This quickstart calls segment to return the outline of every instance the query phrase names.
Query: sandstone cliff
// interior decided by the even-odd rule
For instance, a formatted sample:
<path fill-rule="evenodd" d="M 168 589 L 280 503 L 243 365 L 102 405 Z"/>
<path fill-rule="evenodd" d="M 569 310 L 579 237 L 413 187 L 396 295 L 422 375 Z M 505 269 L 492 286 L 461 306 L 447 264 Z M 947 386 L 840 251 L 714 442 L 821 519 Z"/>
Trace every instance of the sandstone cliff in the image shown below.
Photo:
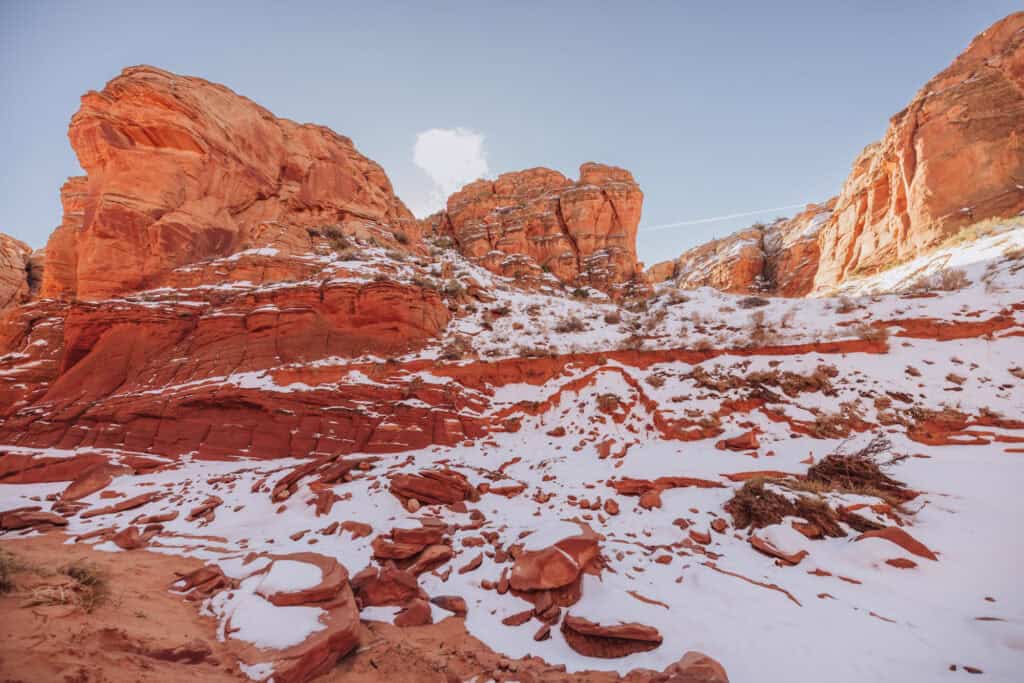
<path fill-rule="evenodd" d="M 813 290 L 826 292 L 850 277 L 875 272 L 922 254 L 972 223 L 991 217 L 1012 217 L 1024 210 L 1024 11 L 1006 17 L 975 38 L 965 52 L 923 87 L 904 110 L 893 116 L 884 139 L 868 146 L 855 161 L 827 220 L 810 229 L 803 214 L 776 225 L 776 244 L 769 240 L 769 231 L 753 228 L 689 250 L 673 261 L 656 264 L 648 273 L 653 281 L 676 280 L 681 287 L 709 286 L 732 292 L 748 291 L 753 287 L 788 296 L 802 296 Z"/>
<path fill-rule="evenodd" d="M 30 262 L 32 251 L 29 246 L 7 235 L 0 233 L 0 314 L 9 308 L 17 305 L 28 299 L 30 292 Z"/>
<path fill-rule="evenodd" d="M 671 280 L 679 287 L 689 289 L 706 286 L 732 293 L 762 292 L 786 296 L 803 296 L 811 291 L 819 260 L 819 231 L 831 215 L 834 199 L 823 205 L 809 204 L 804 211 L 789 219 L 780 219 L 769 225 L 757 224 L 721 239 L 704 244 L 687 251 L 676 259 L 655 264 L 646 273 L 653 283 Z"/>
<path fill-rule="evenodd" d="M 494 181 L 483 180 L 472 183 L 449 197 L 446 210 L 425 220 L 429 229 L 452 238 L 462 254 L 498 274 L 520 278 L 537 278 L 545 270 L 570 286 L 590 286 L 611 293 L 642 276 L 642 264 L 637 263 L 636 238 L 644 195 L 630 173 L 622 169 L 595 163 L 581 165 L 579 181 L 572 181 L 556 171 L 540 168 L 504 174 Z"/>
<path fill-rule="evenodd" d="M 833 218 L 822 229 L 820 240 L 822 258 L 814 284 L 819 289 L 834 285 L 856 273 L 869 273 L 912 257 L 944 240 L 966 225 L 993 216 L 1010 217 L 1024 210 L 1024 11 L 1002 19 L 973 40 L 967 50 L 919 91 L 907 108 L 895 115 L 883 140 L 867 147 L 857 160 L 839 196 Z"/>
<path fill-rule="evenodd" d="M 101 91 L 86 94 L 69 127 L 69 137 L 86 176 L 71 178 L 61 190 L 65 218 L 49 240 L 42 294 L 48 297 L 95 299 L 152 286 L 169 270 L 204 258 L 226 256 L 245 247 L 261 246 L 261 234 L 271 229 L 308 227 L 377 225 L 402 232 L 415 229 L 414 217 L 395 195 L 383 168 L 359 153 L 350 140 L 324 127 L 283 120 L 224 86 L 144 66 L 128 68 Z"/>

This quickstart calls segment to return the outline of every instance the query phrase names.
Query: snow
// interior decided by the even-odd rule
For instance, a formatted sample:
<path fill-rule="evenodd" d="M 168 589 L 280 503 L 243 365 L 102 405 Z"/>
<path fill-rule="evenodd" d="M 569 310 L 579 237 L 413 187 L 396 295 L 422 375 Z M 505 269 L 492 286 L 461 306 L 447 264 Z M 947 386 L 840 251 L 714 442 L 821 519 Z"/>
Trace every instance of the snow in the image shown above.
<path fill-rule="evenodd" d="M 322 573 L 319 567 L 306 562 L 300 562 L 292 560 L 275 560 L 269 570 L 260 583 L 257 592 L 265 597 L 269 597 L 276 593 L 283 592 L 296 592 L 317 586 L 322 580 Z"/>
<path fill-rule="evenodd" d="M 160 489 L 169 495 L 124 514 L 69 518 L 69 536 L 128 523 L 139 515 L 191 509 L 213 493 L 225 501 L 202 528 L 179 514 L 150 545 L 151 551 L 215 561 L 240 588 L 215 595 L 203 608 L 218 619 L 219 635 L 278 651 L 325 628 L 317 607 L 276 607 L 265 596 L 313 587 L 323 579 L 317 566 L 295 560 L 245 559 L 250 553 L 316 552 L 336 559 L 353 574 L 373 564 L 371 541 L 391 529 L 419 527 L 427 514 L 450 524 L 455 568 L 482 551 L 462 542 L 493 531 L 505 547 L 518 542 L 533 551 L 580 533 L 579 521 L 603 535 L 601 575 L 584 575 L 582 599 L 567 612 L 604 624 L 634 621 L 658 628 L 665 642 L 653 651 L 607 661 L 585 657 L 569 648 L 557 627 L 546 642 L 533 641 L 538 622 L 508 628 L 500 620 L 530 607 L 526 600 L 481 588 L 508 567 L 487 553 L 476 572 L 425 573 L 418 580 L 428 595 L 459 595 L 468 602 L 467 630 L 509 658 L 534 654 L 569 671 L 663 669 L 691 649 L 721 660 L 733 682 L 828 679 L 832 681 L 932 681 L 955 677 L 950 664 L 980 666 L 988 681 L 1017 681 L 1024 662 L 1024 597 L 1017 568 L 1024 562 L 1024 538 L 1012 525 L 1024 516 L 1024 455 L 1007 452 L 1019 430 L 973 425 L 967 433 L 990 435 L 982 445 L 931 446 L 909 439 L 903 424 L 883 420 L 896 410 L 955 408 L 973 416 L 989 410 L 1017 420 L 1024 416 L 1024 385 L 1011 370 L 1024 364 L 1024 311 L 1012 309 L 1024 288 L 1024 272 L 1005 252 L 1024 245 L 1024 229 L 1008 228 L 844 287 L 845 301 L 823 296 L 804 300 L 772 298 L 755 310 L 742 309 L 739 297 L 704 289 L 683 292 L 662 284 L 646 310 L 626 310 L 599 296 L 583 302 L 552 286 L 529 292 L 445 251 L 436 262 L 452 262 L 456 279 L 474 278 L 497 299 L 454 318 L 441 340 L 393 359 L 406 372 L 397 376 L 441 390 L 453 381 L 430 364 L 456 335 L 466 335 L 482 359 L 516 358 L 532 347 L 558 353 L 607 354 L 603 359 L 581 357 L 548 382 L 463 387 L 461 414 L 491 419 L 522 400 L 548 406 L 541 414 L 523 416 L 518 432 L 497 431 L 473 443 L 379 455 L 372 468 L 327 488 L 339 496 L 329 515 L 316 517 L 309 478 L 284 502 L 272 502 L 269 491 L 293 467 L 309 462 L 251 448 L 224 462 L 182 457 L 162 471 L 116 477 L 110 488 L 129 496 Z M 706 532 L 741 484 L 721 475 L 763 470 L 800 473 L 829 453 L 864 446 L 873 433 L 854 434 L 851 439 L 798 437 L 776 414 L 809 423 L 846 405 L 892 440 L 892 475 L 922 494 L 907 506 L 904 529 L 939 555 L 934 563 L 881 539 L 854 540 L 858 534 L 812 541 L 793 529 L 790 518 L 756 533 L 784 553 L 809 552 L 799 566 L 782 566 L 751 548 L 747 529 L 712 533 L 713 560 L 686 546 L 678 518 Z M 192 377 L 139 392 L 172 395 L 210 386 L 292 394 L 323 392 L 345 401 L 353 388 L 393 386 L 366 373 L 375 356 L 352 359 L 329 357 L 218 376 Z M 941 341 L 890 336 L 888 353 L 809 351 L 748 356 L 753 315 L 759 314 L 779 347 L 855 338 L 860 323 L 925 318 L 967 323 L 1007 315 L 1012 327 L 993 336 Z M 773 414 L 757 409 L 720 415 L 721 435 L 695 442 L 661 438 L 657 424 L 677 420 L 698 421 L 750 396 L 750 386 L 709 389 L 694 376 L 695 368 L 724 381 L 777 371 L 809 376 L 821 367 L 834 369 L 830 393 L 806 391 L 790 397 L 774 386 Z M 433 506 L 412 515 L 389 490 L 387 476 L 451 466 L 475 484 L 525 484 L 525 492 L 509 498 L 487 494 L 469 506 L 486 516 L 478 529 L 467 514 Z M 617 495 L 610 479 L 696 476 L 722 487 L 664 490 L 661 509 L 643 510 L 635 497 Z M 963 268 L 971 284 L 963 290 L 926 297 L 904 297 L 902 289 L 941 268 Z M 47 504 L 67 483 L 0 485 L 0 509 Z M 361 262 L 321 257 L 338 281 L 370 281 L 385 255 L 369 248 Z M 713 349 L 706 359 L 673 360 L 670 353 L 644 368 L 610 352 L 636 344 L 646 349 Z M 715 441 L 757 428 L 762 446 L 755 455 L 719 450 Z M 7 452 L 63 458 L 97 450 L 115 461 L 129 452 L 109 449 L 31 449 L 11 445 Z M 372 525 L 369 537 L 316 533 L 344 519 Z M 324 381 L 278 383 L 279 370 L 324 370 Z M 573 501 L 615 498 L 621 514 L 610 517 Z M 829 493 L 833 506 L 881 502 L 868 494 Z M 278 285 L 225 284 L 223 296 L 248 296 Z M 156 304 L 175 291 L 153 290 L 119 305 Z M 367 607 L 360 617 L 392 622 L 397 607 Z M 244 663 L 240 670 L 254 680 L 274 675 L 271 665 Z M 396 264 L 393 277 L 410 281 L 424 271 L 413 262 Z M 615 394 L 621 402 L 614 417 L 596 409 L 603 394 Z M 906 394 L 913 403 L 884 406 L 873 398 Z M 613 454 L 629 446 L 622 457 L 601 457 L 599 443 L 614 440 Z M 582 330 L 558 332 L 556 324 L 579 318 Z M 865 507 L 857 513 L 886 525 L 893 521 Z M 424 400 L 405 399 L 404 407 L 434 411 Z M 885 561 L 910 559 L 918 566 L 900 570 Z M 82 501 L 91 507 L 109 504 L 96 493 Z M 380 429 L 398 436 L 395 422 L 385 418 Z M 9 357 L 15 376 L 29 366 Z M 787 498 L 805 494 L 769 484 Z M 49 406 L 32 406 L 44 425 Z M 965 378 L 959 387 L 946 380 L 951 371 Z M 567 430 L 562 438 L 547 435 L 556 426 Z M 804 230 L 820 228 L 819 213 Z M 107 541 L 96 550 L 120 550 Z"/>

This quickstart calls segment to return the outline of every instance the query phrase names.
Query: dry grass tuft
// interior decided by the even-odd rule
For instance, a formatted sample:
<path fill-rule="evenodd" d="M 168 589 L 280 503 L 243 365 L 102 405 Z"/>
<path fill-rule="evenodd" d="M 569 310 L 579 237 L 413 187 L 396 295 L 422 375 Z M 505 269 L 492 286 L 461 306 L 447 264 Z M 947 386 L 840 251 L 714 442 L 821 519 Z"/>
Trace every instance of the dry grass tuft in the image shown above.
<path fill-rule="evenodd" d="M 5 594 L 11 592 L 14 588 L 13 575 L 27 568 L 26 564 L 16 556 L 4 550 L 0 549 L 0 594 Z"/>
<path fill-rule="evenodd" d="M 781 523 L 785 517 L 795 516 L 819 527 L 825 535 L 833 537 L 843 537 L 848 534 L 840 527 L 836 512 L 823 500 L 816 495 L 810 496 L 796 496 L 793 500 L 765 487 L 769 483 L 800 491 L 800 480 L 792 479 L 780 479 L 754 478 L 747 481 L 724 506 L 726 511 L 732 516 L 735 527 L 741 529 L 749 527 L 757 529 Z"/>

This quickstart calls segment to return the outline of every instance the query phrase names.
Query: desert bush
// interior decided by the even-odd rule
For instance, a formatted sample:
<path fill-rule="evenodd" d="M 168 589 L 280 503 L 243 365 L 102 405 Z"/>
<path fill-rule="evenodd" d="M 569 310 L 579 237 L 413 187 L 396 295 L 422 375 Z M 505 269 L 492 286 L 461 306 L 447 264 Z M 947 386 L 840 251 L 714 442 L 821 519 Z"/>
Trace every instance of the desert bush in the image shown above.
<path fill-rule="evenodd" d="M 935 291 L 956 291 L 972 284 L 963 269 L 947 268 L 926 276 L 921 276 L 909 288 L 912 293 L 925 293 Z"/>
<path fill-rule="evenodd" d="M 610 325 L 615 325 L 621 323 L 622 319 L 621 313 L 617 310 L 606 313 L 604 316 L 604 322 Z"/>
<path fill-rule="evenodd" d="M 450 361 L 459 360 L 469 354 L 472 350 L 472 345 L 468 337 L 457 335 L 444 346 L 441 351 L 441 359 Z"/>
<path fill-rule="evenodd" d="M 738 301 L 737 304 L 741 309 L 749 309 L 763 307 L 769 305 L 770 301 L 762 297 L 754 296 L 748 296 Z"/>
<path fill-rule="evenodd" d="M 21 571 L 25 568 L 24 564 L 19 558 L 5 550 L 0 549 L 0 594 L 4 594 L 12 591 L 14 587 L 13 575 Z"/>
<path fill-rule="evenodd" d="M 575 298 L 583 300 L 589 298 L 589 291 L 585 288 L 580 287 L 573 290 L 572 295 Z"/>
<path fill-rule="evenodd" d="M 858 309 L 857 304 L 849 297 L 843 296 L 838 299 L 836 310 L 836 313 L 843 314 L 848 314 Z"/>
<path fill-rule="evenodd" d="M 618 396 L 612 393 L 606 393 L 598 395 L 597 399 L 597 404 L 599 409 L 603 412 L 613 412 L 620 405 L 620 400 Z"/>
<path fill-rule="evenodd" d="M 663 376 L 655 374 L 651 374 L 646 377 L 645 381 L 653 387 L 658 388 L 662 387 L 667 382 Z"/>
<path fill-rule="evenodd" d="M 878 342 L 887 340 L 889 336 L 888 328 L 884 326 L 878 326 L 866 323 L 862 323 L 852 327 L 852 332 L 855 337 L 864 341 L 871 342 Z"/>
<path fill-rule="evenodd" d="M 839 525 L 835 511 L 830 508 L 825 501 L 815 495 L 805 496 L 797 496 L 793 499 L 765 487 L 769 483 L 788 488 L 797 485 L 797 480 L 770 479 L 757 477 L 747 481 L 723 507 L 732 516 L 734 526 L 739 529 L 748 528 L 757 529 L 781 523 L 786 517 L 796 516 L 816 525 L 828 536 L 841 537 L 848 535 Z"/>
<path fill-rule="evenodd" d="M 882 458 L 891 454 L 891 443 L 888 437 L 883 434 L 876 434 L 865 446 L 853 453 L 845 453 L 842 445 L 835 453 L 827 456 L 809 468 L 805 478 L 809 482 L 818 482 L 834 490 L 878 497 L 895 506 L 913 498 L 916 494 L 908 489 L 904 483 L 891 478 L 882 470 L 885 465 Z"/>
<path fill-rule="evenodd" d="M 564 334 L 568 333 L 581 332 L 587 329 L 586 325 L 578 316 L 570 315 L 558 321 L 553 330 L 558 333 Z"/>
<path fill-rule="evenodd" d="M 417 286 L 423 289 L 434 290 L 438 290 L 438 285 L 436 281 L 430 278 L 417 275 L 412 278 L 412 282 Z"/>
<path fill-rule="evenodd" d="M 351 247 L 352 245 L 349 239 L 343 233 L 339 227 L 335 226 L 324 226 L 319 231 L 319 235 L 326 239 L 333 251 L 337 252 Z"/>
<path fill-rule="evenodd" d="M 58 572 L 70 578 L 69 583 L 43 585 L 32 590 L 24 606 L 51 605 L 74 605 L 88 614 L 108 600 L 110 593 L 108 574 L 98 566 L 79 561 L 62 567 Z"/>
<path fill-rule="evenodd" d="M 455 297 L 460 296 L 466 292 L 465 288 L 457 279 L 448 279 L 441 288 L 441 292 L 445 295 L 451 297 Z"/>

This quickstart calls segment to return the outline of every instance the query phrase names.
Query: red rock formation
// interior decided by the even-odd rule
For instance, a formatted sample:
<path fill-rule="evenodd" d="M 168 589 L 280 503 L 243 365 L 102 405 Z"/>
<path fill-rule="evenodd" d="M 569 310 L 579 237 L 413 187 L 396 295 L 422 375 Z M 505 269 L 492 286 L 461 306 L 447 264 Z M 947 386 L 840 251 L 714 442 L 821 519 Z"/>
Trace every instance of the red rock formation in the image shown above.
<path fill-rule="evenodd" d="M 918 254 L 974 222 L 993 216 L 1011 217 L 1024 209 L 1024 12 L 1017 12 L 996 23 L 977 37 L 952 64 L 925 84 L 905 109 L 893 116 L 884 139 L 867 147 L 857 159 L 836 203 L 835 213 L 821 231 L 821 260 L 814 287 L 824 290 L 857 273 L 869 273 Z"/>
<path fill-rule="evenodd" d="M 635 243 L 643 195 L 630 173 L 622 169 L 595 163 L 581 165 L 579 181 L 574 182 L 556 171 L 539 168 L 501 175 L 496 181 L 476 181 L 449 197 L 446 211 L 426 219 L 423 223 L 438 234 L 451 236 L 462 254 L 499 274 L 520 278 L 540 278 L 544 269 L 571 286 L 591 286 L 611 293 L 642 275 L 642 265 L 637 262 Z"/>
<path fill-rule="evenodd" d="M 913 554 L 936 562 L 938 559 L 934 552 L 903 529 L 895 526 L 891 526 L 880 529 L 867 531 L 856 538 L 856 542 L 868 538 L 877 538 L 886 540 L 899 546 L 908 552 Z"/>
<path fill-rule="evenodd" d="M 32 251 L 29 246 L 7 235 L 0 233 L 0 315 L 9 308 L 16 306 L 28 299 L 30 293 L 29 272 Z"/>
<path fill-rule="evenodd" d="M 520 591 L 542 591 L 564 587 L 575 582 L 586 566 L 598 556 L 600 536 L 587 527 L 581 524 L 581 533 L 561 540 L 549 547 L 520 553 L 511 572 L 510 583 L 512 589 Z"/>
<path fill-rule="evenodd" d="M 71 122 L 69 137 L 87 177 L 71 178 L 61 191 L 66 215 L 48 244 L 42 296 L 94 300 L 155 285 L 172 268 L 211 257 L 226 256 L 242 248 L 267 246 L 272 237 L 284 242 L 307 239 L 306 227 L 376 224 L 386 231 L 415 232 L 415 220 L 396 196 L 382 168 L 359 153 L 350 140 L 326 128 L 279 119 L 258 105 L 220 85 L 144 66 L 126 69 L 100 92 L 87 93 Z"/>
<path fill-rule="evenodd" d="M 604 626 L 576 616 L 567 615 L 562 622 L 562 632 L 568 645 L 574 650 L 586 656 L 606 658 L 616 658 L 654 649 L 662 644 L 662 636 L 654 627 L 632 623 Z"/>
<path fill-rule="evenodd" d="M 818 233 L 828 216 L 834 200 L 822 205 L 809 204 L 804 211 L 789 219 L 778 219 L 770 225 L 756 224 L 749 228 L 688 250 L 676 259 L 655 264 L 646 273 L 652 284 L 672 280 L 679 288 L 692 289 L 706 286 L 733 293 L 765 293 L 783 296 L 802 296 L 811 291 L 819 260 Z"/>

